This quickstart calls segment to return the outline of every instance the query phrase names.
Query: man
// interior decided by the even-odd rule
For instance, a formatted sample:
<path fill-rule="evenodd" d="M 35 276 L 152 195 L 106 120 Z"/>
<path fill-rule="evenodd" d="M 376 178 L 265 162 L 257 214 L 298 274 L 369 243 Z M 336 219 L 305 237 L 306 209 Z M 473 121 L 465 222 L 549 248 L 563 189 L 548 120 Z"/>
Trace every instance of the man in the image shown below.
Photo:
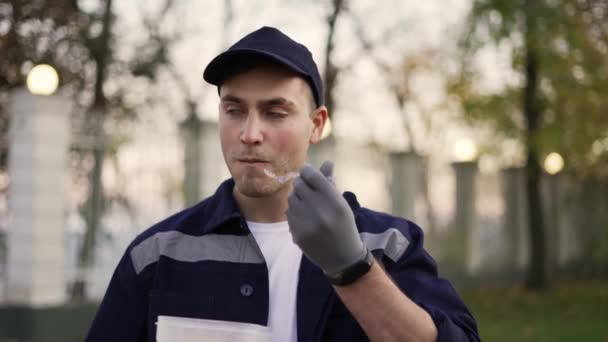
<path fill-rule="evenodd" d="M 479 341 L 475 321 L 449 283 L 437 276 L 435 263 L 422 247 L 422 230 L 411 222 L 361 207 L 352 193 L 340 194 L 334 186 L 332 162 L 325 162 L 319 171 L 304 163 L 309 145 L 319 142 L 328 114 L 323 104 L 323 91 L 320 75 L 308 49 L 274 28 L 264 27 L 248 35 L 210 62 L 204 73 L 205 80 L 219 87 L 219 132 L 224 159 L 233 177 L 222 184 L 213 196 L 151 227 L 134 240 L 119 263 L 87 337 L 87 341 L 154 341 L 157 317 L 162 315 L 252 323 L 269 326 L 276 341 Z"/>

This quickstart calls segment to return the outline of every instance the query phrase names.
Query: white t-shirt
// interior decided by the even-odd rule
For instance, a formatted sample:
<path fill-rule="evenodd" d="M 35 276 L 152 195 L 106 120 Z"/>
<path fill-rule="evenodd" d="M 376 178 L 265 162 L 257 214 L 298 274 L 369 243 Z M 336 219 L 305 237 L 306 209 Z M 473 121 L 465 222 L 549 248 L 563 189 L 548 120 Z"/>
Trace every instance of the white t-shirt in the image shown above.
<path fill-rule="evenodd" d="M 302 253 L 298 246 L 293 243 L 288 224 L 285 220 L 284 222 L 266 223 L 247 222 L 248 226 L 263 254 L 269 271 L 269 314 L 268 325 L 271 330 L 273 342 L 297 342 L 297 332 L 296 299 L 300 265 Z"/>

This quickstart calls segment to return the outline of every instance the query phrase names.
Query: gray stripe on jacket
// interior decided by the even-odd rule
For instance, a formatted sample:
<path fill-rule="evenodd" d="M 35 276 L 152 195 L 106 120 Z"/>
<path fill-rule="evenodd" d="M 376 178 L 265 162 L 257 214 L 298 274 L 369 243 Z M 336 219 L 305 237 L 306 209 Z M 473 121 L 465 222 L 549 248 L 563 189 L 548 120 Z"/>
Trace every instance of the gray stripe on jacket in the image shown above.
<path fill-rule="evenodd" d="M 201 236 L 194 236 L 175 231 L 156 233 L 132 248 L 130 255 L 135 271 L 138 275 L 145 267 L 158 261 L 161 255 L 165 256 L 178 261 L 189 262 L 205 261 L 203 260 L 242 263 L 264 263 L 263 257 L 252 235 L 231 235 L 209 234 Z M 401 257 L 409 245 L 409 241 L 397 228 L 390 228 L 380 234 L 368 233 L 360 233 L 361 239 L 370 250 L 382 250 L 385 255 L 395 262 Z"/>

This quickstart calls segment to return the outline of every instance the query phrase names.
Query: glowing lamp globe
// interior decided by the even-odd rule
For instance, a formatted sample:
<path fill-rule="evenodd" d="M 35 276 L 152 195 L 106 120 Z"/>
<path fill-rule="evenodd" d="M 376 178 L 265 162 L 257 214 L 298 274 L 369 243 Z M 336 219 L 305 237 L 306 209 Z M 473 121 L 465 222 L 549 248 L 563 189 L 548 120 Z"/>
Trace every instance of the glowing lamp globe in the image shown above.
<path fill-rule="evenodd" d="M 563 169 L 564 165 L 564 160 L 561 155 L 555 152 L 553 152 L 548 155 L 547 156 L 544 161 L 544 168 L 548 174 L 553 175 L 557 174 L 558 173 Z"/>
<path fill-rule="evenodd" d="M 459 140 L 454 144 L 453 149 L 453 155 L 454 159 L 458 162 L 471 162 L 475 160 L 478 156 L 478 149 L 476 145 L 472 140 L 467 138 L 462 138 L 464 139 Z"/>
<path fill-rule="evenodd" d="M 49 65 L 45 64 L 40 64 L 32 68 L 28 74 L 26 82 L 28 90 L 33 94 L 40 95 L 52 95 L 56 90 L 58 86 L 59 82 L 59 78 L 57 73 L 53 67 Z"/>

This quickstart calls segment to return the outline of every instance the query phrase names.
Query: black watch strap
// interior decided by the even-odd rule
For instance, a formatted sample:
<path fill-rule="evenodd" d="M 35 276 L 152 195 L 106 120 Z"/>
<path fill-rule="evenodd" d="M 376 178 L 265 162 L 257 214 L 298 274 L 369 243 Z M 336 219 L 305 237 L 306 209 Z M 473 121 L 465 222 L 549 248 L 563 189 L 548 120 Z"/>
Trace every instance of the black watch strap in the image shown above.
<path fill-rule="evenodd" d="M 331 284 L 339 286 L 349 285 L 360 278 L 368 272 L 371 268 L 374 262 L 374 257 L 372 253 L 366 248 L 366 253 L 363 258 L 352 265 L 341 271 L 329 274 L 325 274 Z"/>

